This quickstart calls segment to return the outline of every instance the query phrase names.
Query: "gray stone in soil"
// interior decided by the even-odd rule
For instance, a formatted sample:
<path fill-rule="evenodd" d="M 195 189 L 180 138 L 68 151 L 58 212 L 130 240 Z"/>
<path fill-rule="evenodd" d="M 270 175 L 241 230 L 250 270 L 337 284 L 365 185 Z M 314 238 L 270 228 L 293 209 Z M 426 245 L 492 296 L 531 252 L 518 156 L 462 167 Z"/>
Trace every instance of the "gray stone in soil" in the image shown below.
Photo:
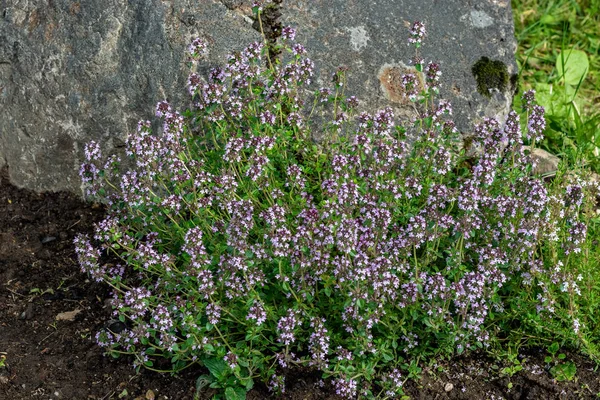
<path fill-rule="evenodd" d="M 53 0 L 0 0 L 0 168 L 8 164 L 11 181 L 18 186 L 40 191 L 67 189 L 80 194 L 79 168 L 85 143 L 92 139 L 101 142 L 105 155 L 121 149 L 126 135 L 134 130 L 138 119 L 150 119 L 158 126 L 152 112 L 157 101 L 167 98 L 178 110 L 190 106 L 185 84 L 189 71 L 185 61 L 185 48 L 193 36 L 200 36 L 208 40 L 210 53 L 200 72 L 223 63 L 226 55 L 261 37 L 252 27 L 250 0 L 128 0 Z M 283 0 L 280 6 L 281 22 L 298 28 L 298 41 L 305 44 L 318 69 L 314 87 L 329 86 L 331 74 L 341 65 L 349 67 L 347 93 L 356 95 L 362 101 L 361 108 L 371 111 L 391 105 L 398 115 L 410 116 L 413 110 L 400 95 L 398 76 L 415 52 L 407 43 L 408 28 L 414 20 L 425 21 L 428 31 L 422 52 L 424 59 L 439 62 L 443 71 L 441 97 L 453 102 L 458 128 L 465 133 L 483 116 L 503 116 L 510 105 L 512 87 L 501 91 L 491 89 L 491 98 L 477 94 L 477 85 L 470 69 L 482 56 L 507 64 L 509 75 L 517 72 L 514 58 L 515 44 L 509 0 L 468 1 L 464 0 Z"/>

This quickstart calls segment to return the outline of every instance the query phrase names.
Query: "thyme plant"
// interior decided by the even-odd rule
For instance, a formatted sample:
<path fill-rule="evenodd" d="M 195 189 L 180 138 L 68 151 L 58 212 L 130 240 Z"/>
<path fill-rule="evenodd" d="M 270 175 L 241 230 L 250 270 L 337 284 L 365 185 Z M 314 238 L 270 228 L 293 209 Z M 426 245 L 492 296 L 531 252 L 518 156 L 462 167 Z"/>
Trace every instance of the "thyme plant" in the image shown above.
<path fill-rule="evenodd" d="M 243 398 L 258 379 L 278 394 L 285 391 L 285 372 L 297 366 L 319 370 L 343 398 L 393 398 L 403 395 L 402 386 L 421 361 L 491 346 L 505 333 L 516 310 L 524 315 L 534 310 L 542 327 L 544 318 L 554 318 L 571 326 L 575 338 L 586 329 L 568 309 L 570 299 L 582 289 L 568 267 L 587 238 L 583 210 L 598 188 L 573 175 L 550 188 L 532 173 L 532 160 L 523 141 L 532 145 L 543 136 L 543 109 L 535 105 L 533 91 L 523 95 L 527 120 L 523 132 L 518 113 L 512 111 L 504 122 L 488 118 L 474 128 L 475 157 L 460 149 L 450 103 L 437 98 L 441 72 L 437 63 L 424 63 L 417 52 L 415 72 L 403 77 L 406 92 L 420 113 L 416 121 L 397 121 L 390 107 L 372 114 L 357 111 L 358 99 L 344 96 L 344 70 L 335 73 L 331 87 L 317 89 L 312 97 L 304 97 L 315 67 L 291 27 L 285 27 L 278 48 L 284 55 L 282 62 L 268 63 L 264 43 L 253 43 L 204 77 L 191 73 L 187 85 L 195 107 L 181 114 L 165 101 L 158 102 L 155 113 L 164 121 L 161 133 L 152 133 L 149 121 L 141 121 L 125 145 L 129 168 L 123 173 L 116 155 L 104 160 L 98 143 L 87 144 L 81 174 L 88 197 L 106 203 L 109 212 L 92 236 L 80 235 L 74 241 L 82 270 L 113 289 L 112 308 L 121 325 L 98 332 L 96 341 L 114 355 L 130 355 L 135 366 L 175 373 L 198 363 L 211 373 L 201 379 L 228 399 Z M 310 118 L 321 110 L 333 110 L 332 121 L 321 126 L 326 138 L 319 144 L 312 139 Z M 426 31 L 423 24 L 415 22 L 408 41 L 419 50 Z M 195 63 L 207 49 L 199 38 L 188 49 Z"/>

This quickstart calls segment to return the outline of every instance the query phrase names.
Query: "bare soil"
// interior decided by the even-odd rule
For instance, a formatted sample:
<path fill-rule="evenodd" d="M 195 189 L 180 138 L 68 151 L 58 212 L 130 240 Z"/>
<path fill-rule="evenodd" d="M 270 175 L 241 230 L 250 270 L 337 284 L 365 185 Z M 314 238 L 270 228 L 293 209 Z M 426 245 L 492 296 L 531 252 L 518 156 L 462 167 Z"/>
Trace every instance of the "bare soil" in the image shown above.
<path fill-rule="evenodd" d="M 78 232 L 90 232 L 94 222 L 102 218 L 103 208 L 81 202 L 74 196 L 64 193 L 37 194 L 10 186 L 5 171 L 0 175 L 0 399 L 12 400 L 27 399 L 155 399 L 190 400 L 194 398 L 196 377 L 204 373 L 203 368 L 190 369 L 180 376 L 162 375 L 145 371 L 137 374 L 127 359 L 115 359 L 105 356 L 94 340 L 95 333 L 110 320 L 111 309 L 106 303 L 108 288 L 91 281 L 79 270 L 71 241 Z M 582 356 L 572 353 L 566 357 L 577 365 L 577 375 L 572 382 L 556 382 L 543 361 L 545 353 L 534 349 L 521 356 L 524 369 L 510 378 L 499 374 L 502 365 L 474 354 L 425 370 L 420 381 L 406 383 L 406 394 L 415 399 L 593 399 L 600 393 L 600 373 L 595 371 L 595 365 Z M 298 400 L 337 399 L 330 387 L 319 388 L 319 374 L 296 370 L 287 379 L 288 387 L 285 399 Z M 264 386 L 258 385 L 247 397 L 252 400 L 271 398 Z M 199 399 L 209 399 L 211 393 L 199 393 Z"/>

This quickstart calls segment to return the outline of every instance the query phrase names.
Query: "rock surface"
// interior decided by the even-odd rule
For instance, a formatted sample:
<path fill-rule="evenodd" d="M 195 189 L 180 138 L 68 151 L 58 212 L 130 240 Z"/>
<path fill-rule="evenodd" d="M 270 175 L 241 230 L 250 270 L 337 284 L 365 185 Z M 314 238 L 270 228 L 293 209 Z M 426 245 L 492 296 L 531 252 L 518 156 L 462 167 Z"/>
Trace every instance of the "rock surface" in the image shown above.
<path fill-rule="evenodd" d="M 555 175 L 558 169 L 560 162 L 560 158 L 542 149 L 538 148 L 534 148 L 531 154 L 532 158 L 537 162 L 537 164 L 533 171 L 536 174 L 547 176 L 551 176 Z"/>
<path fill-rule="evenodd" d="M 68 190 L 81 194 L 78 171 L 82 156 L 83 144 L 92 139 L 99 141 L 107 153 L 122 146 L 124 139 L 140 119 L 152 119 L 155 103 L 166 98 L 179 110 L 188 106 L 185 84 L 189 70 L 185 62 L 185 48 L 192 37 L 199 36 L 208 40 L 210 53 L 205 67 L 223 64 L 225 55 L 261 38 L 251 20 L 250 0 L 51 0 L 0 0 L 0 168 L 8 164 L 11 182 L 38 191 Z M 410 109 L 395 92 L 397 69 L 414 55 L 414 49 L 406 44 L 408 28 L 414 20 L 423 20 L 429 30 L 421 56 L 439 63 L 443 71 L 441 97 L 452 101 L 459 130 L 467 132 L 474 121 L 483 116 L 502 116 L 511 102 L 510 87 L 504 94 L 494 90 L 490 99 L 478 93 L 470 68 L 482 57 L 503 61 L 512 75 L 517 71 L 514 59 L 515 44 L 509 0 L 488 0 L 476 2 L 460 0 L 281 0 L 279 6 L 280 22 L 298 28 L 298 41 L 305 44 L 320 73 L 314 87 L 329 86 L 330 75 L 341 65 L 349 67 L 347 93 L 356 95 L 362 102 L 361 107 L 368 110 L 389 106 L 394 107 L 398 115 L 410 115 Z"/>
<path fill-rule="evenodd" d="M 188 105 L 188 98 L 184 85 L 190 71 L 185 62 L 185 49 L 193 37 L 202 36 L 210 44 L 210 60 L 216 64 L 225 63 L 225 55 L 261 38 L 243 16 L 230 10 L 220 2 L 209 0 L 128 0 L 0 0 L 0 167 L 8 164 L 11 183 L 37 191 L 66 189 L 81 194 L 78 172 L 81 162 L 83 145 L 91 139 L 98 141 L 107 152 L 122 145 L 127 133 L 133 129 L 139 119 L 151 119 L 156 102 L 166 98 L 182 108 Z"/>
<path fill-rule="evenodd" d="M 399 115 L 406 114 L 406 103 L 399 94 L 401 85 L 401 75 L 415 55 L 415 49 L 407 44 L 408 31 L 414 21 L 421 21 L 425 23 L 427 34 L 419 53 L 426 63 L 431 60 L 439 64 L 442 72 L 440 97 L 452 101 L 456 126 L 463 132 L 469 132 L 474 122 L 484 116 L 504 116 L 511 104 L 514 89 L 508 86 L 503 93 L 492 89 L 489 99 L 477 92 L 477 84 L 472 73 L 472 66 L 483 57 L 505 63 L 509 76 L 518 72 L 514 57 L 516 46 L 510 1 L 504 0 L 361 0 L 285 0 L 281 7 L 283 23 L 299 27 L 298 41 L 305 43 L 322 77 L 320 84 L 327 85 L 330 76 L 340 64 L 349 67 L 347 91 L 358 97 L 371 109 L 390 105 L 397 109 Z"/>

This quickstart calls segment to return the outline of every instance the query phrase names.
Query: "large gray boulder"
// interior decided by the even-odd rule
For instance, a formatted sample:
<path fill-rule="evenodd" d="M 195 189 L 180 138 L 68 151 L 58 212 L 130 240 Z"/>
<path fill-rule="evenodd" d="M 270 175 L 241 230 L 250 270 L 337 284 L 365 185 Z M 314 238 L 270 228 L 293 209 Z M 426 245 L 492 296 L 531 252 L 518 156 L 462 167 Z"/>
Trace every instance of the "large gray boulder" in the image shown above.
<path fill-rule="evenodd" d="M 152 119 L 155 103 L 166 98 L 177 108 L 185 108 L 190 103 L 184 85 L 190 70 L 185 61 L 185 48 L 192 37 L 201 36 L 209 42 L 209 55 L 204 67 L 223 64 L 225 55 L 261 38 L 251 18 L 250 0 L 0 0 L 0 167 L 8 166 L 11 181 L 18 186 L 40 191 L 68 190 L 81 194 L 78 172 L 82 157 L 83 144 L 92 139 L 99 141 L 107 153 L 122 146 L 124 139 L 140 119 Z M 511 102 L 511 85 L 480 89 L 471 69 L 483 57 L 503 64 L 509 77 L 517 71 L 514 59 L 515 44 L 509 0 L 477 2 L 465 0 L 278 0 L 278 10 L 264 29 L 276 37 L 279 23 L 298 28 L 298 40 L 306 46 L 318 69 L 315 87 L 328 86 L 331 74 L 341 65 L 349 67 L 347 93 L 357 95 L 367 111 L 391 105 L 400 115 L 411 110 L 398 91 L 398 76 L 414 54 L 414 49 L 406 45 L 407 30 L 413 20 L 423 20 L 429 30 L 422 53 L 424 59 L 437 61 L 443 70 L 441 96 L 453 102 L 458 128 L 467 133 L 473 122 L 485 115 L 503 116 Z"/>
<path fill-rule="evenodd" d="M 340 64 L 349 68 L 347 90 L 358 96 L 370 108 L 394 107 L 402 114 L 410 113 L 410 105 L 402 93 L 401 77 L 415 55 L 414 47 L 408 45 L 409 29 L 414 21 L 425 22 L 427 35 L 419 52 L 425 62 L 434 61 L 440 65 L 442 72 L 440 97 L 451 101 L 454 109 L 454 118 L 460 131 L 469 132 L 475 122 L 486 116 L 502 117 L 509 111 L 514 91 L 512 79 L 516 79 L 517 67 L 515 61 L 516 45 L 510 0 L 475 1 L 462 0 L 284 0 L 281 9 L 283 23 L 300 27 L 297 39 L 305 44 L 316 63 L 324 85 Z M 484 75 L 498 65 L 505 68 L 506 86 L 496 89 L 498 78 L 492 70 L 492 77 Z M 473 67 L 480 68 L 482 81 L 478 82 L 473 73 Z M 485 87 L 486 80 L 491 81 L 493 87 Z"/>

